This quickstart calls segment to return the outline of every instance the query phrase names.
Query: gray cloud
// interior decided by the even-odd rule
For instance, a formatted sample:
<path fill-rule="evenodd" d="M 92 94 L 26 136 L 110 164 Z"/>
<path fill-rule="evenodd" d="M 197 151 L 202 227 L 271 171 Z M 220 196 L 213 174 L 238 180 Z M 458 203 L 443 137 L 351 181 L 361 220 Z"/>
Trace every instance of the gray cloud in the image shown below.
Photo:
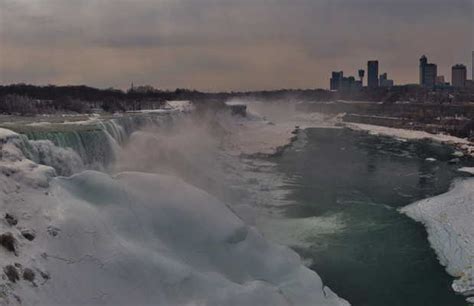
<path fill-rule="evenodd" d="M 200 89 L 218 90 L 293 87 L 327 87 L 327 78 L 331 70 L 343 69 L 350 73 L 363 66 L 369 58 L 380 58 L 383 70 L 387 70 L 397 82 L 415 82 L 417 77 L 416 68 L 418 57 L 424 52 L 440 65 L 440 70 L 448 75 L 450 64 L 469 61 L 473 38 L 473 5 L 471 0 L 211 0 L 68 0 L 0 0 L 0 81 L 5 83 L 21 81 L 40 83 L 83 83 L 104 87 L 113 86 L 126 87 L 131 81 L 148 83 L 167 88 L 187 86 Z"/>

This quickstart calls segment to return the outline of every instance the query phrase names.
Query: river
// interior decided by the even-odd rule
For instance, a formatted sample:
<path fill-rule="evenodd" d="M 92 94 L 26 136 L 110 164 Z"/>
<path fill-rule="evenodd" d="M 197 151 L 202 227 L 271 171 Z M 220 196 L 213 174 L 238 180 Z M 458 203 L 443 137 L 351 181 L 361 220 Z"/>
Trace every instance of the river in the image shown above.
<path fill-rule="evenodd" d="M 455 294 L 451 287 L 452 279 L 439 263 L 434 252 L 430 247 L 424 227 L 396 210 L 415 201 L 446 192 L 454 178 L 461 175 L 456 170 L 458 166 L 448 164 L 453 149 L 446 146 L 425 141 L 400 141 L 392 138 L 375 136 L 343 129 L 308 129 L 300 133 L 300 140 L 280 155 L 269 159 L 276 164 L 276 169 L 285 175 L 285 183 L 281 188 L 287 191 L 287 203 L 281 213 L 287 218 L 293 220 L 315 217 L 334 221 L 336 230 L 313 235 L 306 235 L 303 241 L 293 241 L 293 248 L 310 263 L 310 267 L 318 273 L 329 287 L 356 306 L 375 306 L 466 305 L 464 298 Z M 288 230 L 288 226 L 279 228 L 274 222 L 272 228 L 264 230 L 270 236 L 278 230 Z M 426 161 L 431 157 L 440 161 Z"/>

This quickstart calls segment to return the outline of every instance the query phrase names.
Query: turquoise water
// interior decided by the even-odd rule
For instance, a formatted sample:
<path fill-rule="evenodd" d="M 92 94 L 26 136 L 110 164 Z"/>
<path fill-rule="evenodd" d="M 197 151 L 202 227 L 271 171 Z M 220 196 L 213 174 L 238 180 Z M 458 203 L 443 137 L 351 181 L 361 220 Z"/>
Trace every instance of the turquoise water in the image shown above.
<path fill-rule="evenodd" d="M 305 140 L 288 149 L 280 156 L 271 159 L 278 164 L 278 170 L 288 177 L 286 187 L 290 192 L 288 198 L 292 204 L 285 207 L 283 213 L 290 218 L 302 218 L 314 216 L 330 217 L 337 216 L 344 225 L 344 229 L 333 233 L 317 235 L 308 247 L 293 247 L 303 258 L 312 260 L 311 268 L 315 270 L 329 287 L 356 306 L 415 306 L 430 305 L 449 306 L 466 305 L 464 298 L 454 293 L 451 288 L 452 279 L 439 263 L 434 252 L 429 245 L 424 227 L 399 213 L 397 209 L 418 200 L 447 191 L 453 179 L 460 175 L 456 170 L 457 166 L 448 164 L 452 150 L 448 147 L 427 142 L 403 142 L 340 129 L 308 129 L 301 135 Z M 440 162 L 427 162 L 426 157 L 436 157 Z"/>

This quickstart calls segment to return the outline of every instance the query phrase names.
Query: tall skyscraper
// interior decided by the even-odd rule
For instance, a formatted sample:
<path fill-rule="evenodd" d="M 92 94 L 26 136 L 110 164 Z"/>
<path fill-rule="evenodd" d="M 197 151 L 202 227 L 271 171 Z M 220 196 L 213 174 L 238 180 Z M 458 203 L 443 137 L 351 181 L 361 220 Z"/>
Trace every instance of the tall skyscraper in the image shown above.
<path fill-rule="evenodd" d="M 474 83 L 474 51 L 472 51 L 472 72 L 471 70 L 472 77 L 471 79 Z"/>
<path fill-rule="evenodd" d="M 424 55 L 420 58 L 419 73 L 419 84 L 423 86 L 425 82 L 424 77 L 425 75 L 424 70 L 425 72 L 425 68 L 428 63 L 427 57 Z"/>
<path fill-rule="evenodd" d="M 460 88 L 466 86 L 467 73 L 467 69 L 466 66 L 459 64 L 452 66 L 452 86 Z"/>
<path fill-rule="evenodd" d="M 428 59 L 424 54 L 420 59 L 420 85 L 424 87 L 432 88 L 436 85 L 437 71 L 437 66 L 436 64 L 428 63 Z"/>
<path fill-rule="evenodd" d="M 371 88 L 377 88 L 379 85 L 378 72 L 379 74 L 379 62 L 375 60 L 371 61 L 368 61 L 368 87 Z"/>

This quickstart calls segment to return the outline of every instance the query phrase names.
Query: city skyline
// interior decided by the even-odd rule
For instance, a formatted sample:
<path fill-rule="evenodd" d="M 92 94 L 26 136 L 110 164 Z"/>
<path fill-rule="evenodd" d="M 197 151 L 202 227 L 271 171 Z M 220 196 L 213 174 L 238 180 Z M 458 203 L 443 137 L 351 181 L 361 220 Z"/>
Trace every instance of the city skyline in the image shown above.
<path fill-rule="evenodd" d="M 41 85 L 52 84 L 85 84 L 102 88 L 112 87 L 126 89 L 133 82 L 138 85 L 149 84 L 158 88 L 171 89 L 182 87 L 211 91 L 293 88 L 328 88 L 327 76 L 333 71 L 343 70 L 355 75 L 368 59 L 378 59 L 381 64 L 380 72 L 387 72 L 396 84 L 418 83 L 417 63 L 420 55 L 426 53 L 431 61 L 438 64 L 438 73 L 450 81 L 452 64 L 463 63 L 468 67 L 468 77 L 472 74 L 469 62 L 473 48 L 472 21 L 473 4 L 471 0 L 456 0 L 452 1 L 430 0 L 397 1 L 393 0 L 316 1 L 304 0 L 238 1 L 190 0 L 176 1 L 164 0 L 116 1 L 0 0 L 0 83 L 6 84 L 22 82 Z"/>
<path fill-rule="evenodd" d="M 358 69 L 356 75 L 360 78 L 356 82 L 356 78 L 352 75 L 344 75 L 344 70 L 332 71 L 330 81 L 329 90 L 357 90 L 365 86 L 369 88 L 386 87 L 391 87 L 395 85 L 418 85 L 429 88 L 450 86 L 458 88 L 468 87 L 472 89 L 474 77 L 474 51 L 472 51 L 472 59 L 471 64 L 473 76 L 470 80 L 467 73 L 468 69 L 466 64 L 460 63 L 453 64 L 449 75 L 451 82 L 446 82 L 446 75 L 438 73 L 438 65 L 428 61 L 427 55 L 422 55 L 419 60 L 419 78 L 417 83 L 401 84 L 395 84 L 394 80 L 388 78 L 389 72 L 381 72 L 378 60 L 367 60 L 367 69 Z M 364 84 L 364 78 L 367 70 L 367 82 Z"/>

